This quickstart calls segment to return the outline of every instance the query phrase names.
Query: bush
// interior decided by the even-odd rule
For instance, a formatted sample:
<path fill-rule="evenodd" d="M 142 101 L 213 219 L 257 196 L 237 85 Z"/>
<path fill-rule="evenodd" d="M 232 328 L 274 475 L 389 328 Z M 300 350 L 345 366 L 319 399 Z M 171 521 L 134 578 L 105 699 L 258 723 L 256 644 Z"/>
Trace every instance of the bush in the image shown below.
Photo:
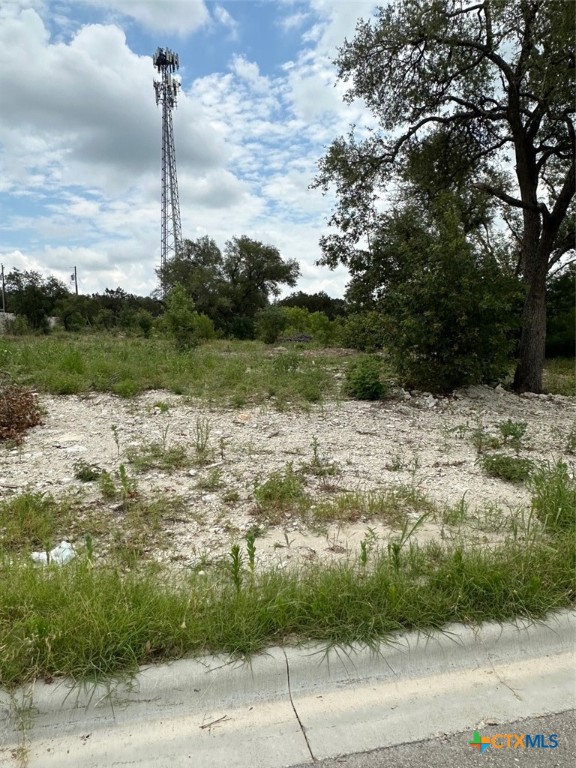
<path fill-rule="evenodd" d="M 493 455 L 486 455 L 482 457 L 481 461 L 483 468 L 488 475 L 508 482 L 517 483 L 523 482 L 529 478 L 533 468 L 533 462 L 528 459 L 512 457 L 502 454 L 495 454 Z"/>
<path fill-rule="evenodd" d="M 181 285 L 177 284 L 168 296 L 166 313 L 158 320 L 158 327 L 166 332 L 173 339 L 178 350 L 184 351 L 198 346 L 201 342 L 215 337 L 215 331 L 212 321 L 207 317 L 196 312 L 194 303 Z"/>
<path fill-rule="evenodd" d="M 360 359 L 351 363 L 346 370 L 345 391 L 348 395 L 356 399 L 369 401 L 381 399 L 385 394 L 386 389 L 381 379 L 382 367 L 381 360 L 375 356 Z"/>
<path fill-rule="evenodd" d="M 373 310 L 368 312 L 350 314 L 340 325 L 339 342 L 342 346 L 367 352 L 372 352 L 383 347 L 385 338 L 387 334 L 387 320 L 382 313 Z"/>
<path fill-rule="evenodd" d="M 19 443 L 23 441 L 23 436 L 28 428 L 41 424 L 41 412 L 35 396 L 29 389 L 10 383 L 0 382 L 0 440 L 13 440 Z"/>
<path fill-rule="evenodd" d="M 282 308 L 275 306 L 271 306 L 261 310 L 256 314 L 255 321 L 255 327 L 256 337 L 267 344 L 271 344 L 275 343 L 282 332 L 288 324 L 288 319 L 285 312 Z"/>

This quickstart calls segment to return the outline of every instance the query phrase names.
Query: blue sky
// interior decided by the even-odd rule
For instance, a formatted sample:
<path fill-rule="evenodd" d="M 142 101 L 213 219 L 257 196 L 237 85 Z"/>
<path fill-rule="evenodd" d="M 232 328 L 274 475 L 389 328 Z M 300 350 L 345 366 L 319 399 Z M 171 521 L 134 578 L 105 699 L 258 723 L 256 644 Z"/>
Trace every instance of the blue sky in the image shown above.
<path fill-rule="evenodd" d="M 161 116 L 154 97 L 152 55 L 159 45 L 179 52 L 182 89 L 174 123 L 183 237 L 212 236 L 222 248 L 231 236 L 246 235 L 277 246 L 284 257 L 298 259 L 302 274 L 298 288 L 310 292 L 323 290 L 333 296 L 342 295 L 348 276 L 343 268 L 333 272 L 314 266 L 333 201 L 308 187 L 325 148 L 352 123 L 361 124 L 367 118 L 361 104 L 344 105 L 332 62 L 338 45 L 353 34 L 357 19 L 369 16 L 375 4 L 366 0 L 239 0 L 214 2 L 203 0 L 2 0 L 0 7 L 0 260 L 6 269 L 35 269 L 68 280 L 73 267 L 77 265 L 80 291 L 88 293 L 119 286 L 132 293 L 149 294 L 156 286 L 155 268 L 160 259 L 160 162 Z"/>

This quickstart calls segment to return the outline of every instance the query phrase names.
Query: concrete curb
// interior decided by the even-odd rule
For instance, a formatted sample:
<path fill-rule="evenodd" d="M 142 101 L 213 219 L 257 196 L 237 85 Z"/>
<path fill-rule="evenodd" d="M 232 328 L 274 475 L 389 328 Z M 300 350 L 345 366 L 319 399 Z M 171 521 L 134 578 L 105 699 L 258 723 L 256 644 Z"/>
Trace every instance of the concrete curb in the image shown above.
<path fill-rule="evenodd" d="M 440 632 L 400 634 L 375 652 L 363 646 L 326 651 L 315 648 L 273 648 L 245 663 L 215 656 L 142 669 L 133 680 L 94 686 L 74 686 L 69 680 L 50 685 L 39 682 L 16 692 L 12 697 L 0 691 L 0 740 L 9 750 L 26 740 L 30 766 L 68 766 L 98 768 L 117 764 L 141 766 L 188 765 L 186 754 L 203 768 L 226 764 L 228 768 L 269 768 L 297 764 L 349 752 L 358 752 L 476 727 L 486 718 L 498 721 L 562 711 L 576 704 L 576 612 L 557 613 L 542 623 L 487 624 L 476 630 L 455 624 Z M 0 766 L 7 755 L 0 750 Z"/>

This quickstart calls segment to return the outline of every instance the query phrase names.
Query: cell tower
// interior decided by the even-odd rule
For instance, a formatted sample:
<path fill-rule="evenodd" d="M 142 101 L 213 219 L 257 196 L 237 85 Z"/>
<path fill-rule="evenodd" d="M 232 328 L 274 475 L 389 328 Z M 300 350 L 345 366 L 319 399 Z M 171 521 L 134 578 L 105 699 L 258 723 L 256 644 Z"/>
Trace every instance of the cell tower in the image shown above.
<path fill-rule="evenodd" d="M 162 288 L 164 271 L 168 259 L 180 250 L 182 238 L 175 151 L 172 116 L 172 109 L 176 107 L 178 93 L 180 86 L 179 82 L 172 78 L 172 74 L 179 68 L 179 56 L 169 49 L 159 47 L 153 57 L 153 63 L 161 77 L 161 81 L 155 80 L 154 85 L 157 105 L 162 104 L 162 170 L 161 193 L 161 262 L 160 269 Z"/>

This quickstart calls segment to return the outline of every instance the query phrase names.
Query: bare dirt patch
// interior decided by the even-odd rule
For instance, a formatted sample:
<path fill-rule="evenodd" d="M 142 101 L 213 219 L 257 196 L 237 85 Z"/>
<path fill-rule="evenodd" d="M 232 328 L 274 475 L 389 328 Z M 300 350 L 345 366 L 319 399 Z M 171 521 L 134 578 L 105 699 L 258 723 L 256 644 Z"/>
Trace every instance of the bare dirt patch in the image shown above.
<path fill-rule="evenodd" d="M 43 424 L 30 430 L 22 446 L 0 445 L 0 494 L 4 499 L 29 489 L 53 494 L 57 498 L 73 495 L 78 510 L 72 531 L 61 530 L 61 537 L 83 546 L 83 520 L 87 510 L 103 522 L 94 542 L 95 552 L 105 552 L 125 511 L 117 501 L 105 500 L 97 482 L 82 482 L 74 476 L 79 460 L 108 471 L 118 485 L 119 465 L 124 465 L 141 498 L 180 500 L 176 511 L 160 518 L 163 537 L 152 535 L 141 556 L 198 567 L 227 557 L 232 543 L 240 541 L 258 525 L 257 561 L 265 566 L 357 555 L 362 540 L 383 546 L 399 532 L 399 521 L 392 516 L 359 514 L 350 521 L 338 520 L 323 522 L 314 517 L 319 505 L 332 503 L 345 493 L 384 494 L 397 487 L 433 502 L 429 516 L 416 533 L 420 541 L 451 536 L 467 527 L 479 541 L 496 535 L 504 517 L 526 513 L 531 503 L 527 484 L 514 484 L 487 476 L 478 461 L 478 449 L 526 458 L 537 464 L 559 460 L 572 464 L 576 447 L 576 399 L 557 395 L 517 396 L 500 388 L 472 387 L 440 400 L 425 393 L 397 393 L 397 398 L 373 404 L 353 401 L 332 402 L 303 411 L 278 412 L 272 408 L 216 409 L 164 392 L 150 392 L 129 401 L 105 394 L 60 397 L 42 396 Z M 274 523 L 258 507 L 254 490 L 274 473 L 284 473 L 288 464 L 302 478 L 307 510 L 289 504 L 277 510 Z M 130 459 L 136 448 L 153 444 L 166 448 L 183 447 L 190 461 L 183 467 L 137 471 Z M 504 439 L 500 424 L 526 424 L 519 446 Z M 207 453 L 198 460 L 199 427 L 208 428 Z M 406 505 L 406 523 L 417 519 L 423 510 Z M 135 522 L 145 530 L 147 521 Z"/>

